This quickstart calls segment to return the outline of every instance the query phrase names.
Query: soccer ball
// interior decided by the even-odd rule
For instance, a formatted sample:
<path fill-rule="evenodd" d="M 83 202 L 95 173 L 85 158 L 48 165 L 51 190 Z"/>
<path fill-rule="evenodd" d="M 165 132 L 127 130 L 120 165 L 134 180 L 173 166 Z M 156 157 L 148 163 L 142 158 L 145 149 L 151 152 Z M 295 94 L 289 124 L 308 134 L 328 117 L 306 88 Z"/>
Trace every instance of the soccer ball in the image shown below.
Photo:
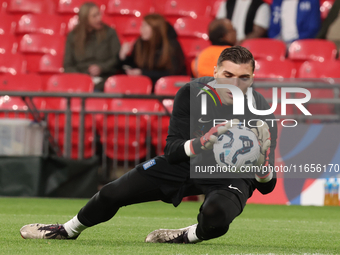
<path fill-rule="evenodd" d="M 216 162 L 222 167 L 226 167 L 235 169 L 236 166 L 236 172 L 240 172 L 241 166 L 250 166 L 254 165 L 260 156 L 260 147 L 256 135 L 248 128 L 238 125 L 237 127 L 233 127 L 228 130 L 223 134 L 218 137 L 218 141 L 214 144 L 213 149 L 214 154 Z"/>

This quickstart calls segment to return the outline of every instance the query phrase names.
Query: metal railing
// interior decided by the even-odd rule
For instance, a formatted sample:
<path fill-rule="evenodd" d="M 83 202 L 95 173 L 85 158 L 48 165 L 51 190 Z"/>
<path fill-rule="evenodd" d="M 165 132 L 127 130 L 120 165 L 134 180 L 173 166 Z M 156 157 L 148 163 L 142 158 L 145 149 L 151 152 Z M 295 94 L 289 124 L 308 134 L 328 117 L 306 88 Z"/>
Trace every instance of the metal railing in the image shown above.
<path fill-rule="evenodd" d="M 26 118 L 29 118 L 29 113 L 37 123 L 42 121 L 49 123 L 54 115 L 54 125 L 49 125 L 46 136 L 44 148 L 44 155 L 46 155 L 52 150 L 60 156 L 63 150 L 63 157 L 72 158 L 83 159 L 86 151 L 89 144 L 83 139 L 90 133 L 92 137 L 91 150 L 90 155 L 95 155 L 98 148 L 96 142 L 100 141 L 102 152 L 98 155 L 101 159 L 103 169 L 107 169 L 108 165 L 107 161 L 108 149 L 110 149 L 112 162 L 112 167 L 116 168 L 119 162 L 123 162 L 124 168 L 128 168 L 131 160 L 134 164 L 138 164 L 141 160 L 150 158 L 161 151 L 164 146 L 164 131 L 162 128 L 163 117 L 171 115 L 165 106 L 161 103 L 165 99 L 173 99 L 175 96 L 141 95 L 110 94 L 100 93 L 64 93 L 0 91 L 0 96 L 19 97 L 28 105 L 28 111 L 22 110 L 8 110 L 0 109 L 0 112 L 5 112 L 5 116 L 12 112 L 19 113 L 25 113 Z M 334 90 L 334 98 L 326 98 L 310 99 L 309 104 L 327 104 L 334 105 L 336 110 L 334 114 L 328 115 L 319 115 L 305 116 L 301 114 L 278 116 L 278 118 L 284 118 L 288 119 L 293 118 L 303 121 L 310 119 L 340 121 L 340 116 L 339 112 L 340 100 L 339 96 L 340 82 L 326 82 L 323 80 L 310 80 L 298 81 L 289 79 L 281 80 L 256 80 L 253 88 L 290 87 L 315 88 L 325 88 Z M 147 100 L 154 99 L 158 101 L 161 107 L 158 111 L 143 112 L 139 111 L 132 111 L 128 112 L 124 111 L 108 110 L 86 110 L 86 100 L 95 99 L 143 99 Z M 62 98 L 67 101 L 64 109 L 39 109 L 35 104 L 33 98 L 45 98 L 47 101 L 52 98 Z M 72 153 L 73 151 L 74 130 L 72 124 L 72 119 L 75 113 L 79 116 L 77 152 L 76 158 Z M 134 158 L 129 155 L 129 144 L 130 136 L 134 136 L 136 140 Z M 125 128 L 124 137 L 117 137 L 123 135 L 118 129 L 119 116 L 125 116 Z M 135 133 L 131 133 L 129 130 L 131 116 L 135 116 Z M 80 106 L 79 111 L 72 111 L 72 100 L 76 100 L 80 101 Z M 102 130 L 97 130 L 96 116 L 102 116 Z M 61 132 L 59 123 L 62 117 L 65 119 L 65 123 L 64 130 Z M 141 132 L 141 121 L 146 122 L 145 131 Z M 156 136 L 162 143 L 153 143 L 152 140 Z M 91 123 L 91 131 L 84 129 L 88 127 L 89 118 Z M 60 134 L 64 132 L 63 143 L 60 142 Z M 109 119 L 115 123 L 114 127 L 108 123 Z M 137 143 L 143 135 L 143 140 L 143 144 Z M 115 157 L 115 153 L 123 156 L 123 158 Z M 112 141 L 108 141 L 108 135 L 112 137 Z M 124 142 L 118 144 L 118 140 L 124 140 Z M 143 116 L 147 116 L 146 121 Z M 156 125 L 156 129 L 151 128 Z M 152 148 L 154 144 L 157 148 Z M 111 144 L 113 148 L 109 147 Z"/>

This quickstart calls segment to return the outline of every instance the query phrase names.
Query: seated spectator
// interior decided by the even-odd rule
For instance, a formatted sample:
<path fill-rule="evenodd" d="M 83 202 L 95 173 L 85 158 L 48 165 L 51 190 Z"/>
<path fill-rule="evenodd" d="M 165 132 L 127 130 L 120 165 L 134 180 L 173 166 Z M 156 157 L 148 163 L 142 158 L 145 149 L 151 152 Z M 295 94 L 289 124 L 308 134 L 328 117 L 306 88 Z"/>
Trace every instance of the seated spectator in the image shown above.
<path fill-rule="evenodd" d="M 272 10 L 270 26 L 268 32 L 268 37 L 282 40 L 289 45 L 292 42 L 299 39 L 315 38 L 315 37 L 319 30 L 321 22 L 320 7 L 319 0 L 274 0 L 271 6 Z"/>
<path fill-rule="evenodd" d="M 117 70 L 118 70 L 119 60 L 118 56 L 120 48 L 120 43 L 117 35 L 114 29 L 111 28 L 102 22 L 102 16 L 97 5 L 91 2 L 87 2 L 81 6 L 78 14 L 79 22 L 72 32 L 70 32 L 67 38 L 64 60 L 64 71 L 67 73 L 75 72 L 88 74 L 92 76 L 95 84 L 95 91 L 103 91 L 105 80 L 110 76 L 116 74 Z"/>
<path fill-rule="evenodd" d="M 237 33 L 237 45 L 241 44 L 243 40 L 247 39 L 254 38 L 266 37 L 268 28 L 270 23 L 270 9 L 269 5 L 261 0 L 230 0 L 222 2 L 217 13 L 216 18 L 226 18 L 230 20 L 235 28 Z"/>
<path fill-rule="evenodd" d="M 186 70 L 184 54 L 178 41 L 177 40 L 177 35 L 172 26 L 168 24 L 162 16 L 158 14 L 150 14 L 144 17 L 140 30 L 141 35 L 132 47 L 132 43 L 123 43 L 119 56 L 126 74 L 131 75 L 144 75 L 150 77 L 154 84 L 155 84 L 158 79 L 164 76 L 175 75 L 186 75 Z M 133 46 L 132 52 L 129 56 L 128 54 Z"/>
<path fill-rule="evenodd" d="M 192 72 L 195 77 L 212 76 L 213 74 L 214 68 L 221 53 L 225 48 L 233 46 L 236 42 L 236 31 L 233 26 L 230 20 L 226 19 L 216 19 L 209 24 L 209 40 L 211 41 L 212 45 L 204 49 L 192 62 Z"/>
<path fill-rule="evenodd" d="M 320 30 L 316 37 L 317 38 L 322 39 L 326 39 L 332 41 L 336 44 L 338 49 L 340 48 L 340 0 L 335 0 L 325 20 L 324 21 Z"/>

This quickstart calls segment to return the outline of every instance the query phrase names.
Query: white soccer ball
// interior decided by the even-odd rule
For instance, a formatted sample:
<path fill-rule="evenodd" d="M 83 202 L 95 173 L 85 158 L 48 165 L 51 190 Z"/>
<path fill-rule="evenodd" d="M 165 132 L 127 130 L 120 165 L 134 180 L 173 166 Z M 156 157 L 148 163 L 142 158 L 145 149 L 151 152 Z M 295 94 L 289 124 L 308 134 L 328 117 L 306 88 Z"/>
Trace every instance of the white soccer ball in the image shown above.
<path fill-rule="evenodd" d="M 226 133 L 222 134 L 218 137 L 218 141 L 214 144 L 213 149 L 214 154 L 216 162 L 222 167 L 226 167 L 229 169 L 233 169 L 233 172 L 240 172 L 242 166 L 250 166 L 254 165 L 260 156 L 260 147 L 256 135 L 248 128 L 241 126 L 237 126 L 229 129 Z"/>

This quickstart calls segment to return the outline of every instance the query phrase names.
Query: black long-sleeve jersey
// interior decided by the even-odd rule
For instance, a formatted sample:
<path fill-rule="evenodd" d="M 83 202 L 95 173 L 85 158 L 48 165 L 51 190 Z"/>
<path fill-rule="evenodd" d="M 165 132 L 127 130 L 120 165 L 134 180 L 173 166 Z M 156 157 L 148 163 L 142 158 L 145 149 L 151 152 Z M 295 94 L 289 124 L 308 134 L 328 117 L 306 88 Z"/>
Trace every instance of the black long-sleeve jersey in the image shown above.
<path fill-rule="evenodd" d="M 216 105 L 213 99 L 207 95 L 207 115 L 201 115 L 201 102 L 200 91 L 208 84 L 213 85 L 215 81 L 213 77 L 203 77 L 192 81 L 181 88 L 175 97 L 174 106 L 170 123 L 165 151 L 165 156 L 168 162 L 173 165 L 174 169 L 177 169 L 175 175 L 182 175 L 184 179 L 188 176 L 190 169 L 190 159 L 185 152 L 184 145 L 186 141 L 203 135 L 213 127 L 213 121 L 208 120 L 215 119 L 224 119 L 229 120 L 234 119 L 238 119 L 245 122 L 245 126 L 249 127 L 248 120 L 260 119 L 264 121 L 270 119 L 276 119 L 273 114 L 266 116 L 261 116 L 253 114 L 248 108 L 246 95 L 244 102 L 244 115 L 233 115 L 233 106 L 221 105 Z M 274 189 L 276 182 L 276 177 L 267 183 L 259 183 L 253 178 L 244 180 L 254 189 L 250 192 L 250 196 L 256 187 L 261 193 L 265 194 L 270 192 Z M 266 121 L 270 127 L 271 139 L 271 143 L 269 157 L 269 164 L 274 166 L 274 152 L 276 147 L 277 133 L 276 121 Z M 255 109 L 262 110 L 270 109 L 270 107 L 262 95 L 253 89 L 253 105 Z M 226 181 L 222 179 L 195 179 L 195 182 L 216 185 L 222 184 Z M 203 152 L 197 156 L 205 159 L 213 157 L 212 150 Z M 253 121 L 250 125 L 255 125 L 257 121 Z M 219 99 L 214 95 L 216 101 Z"/>

